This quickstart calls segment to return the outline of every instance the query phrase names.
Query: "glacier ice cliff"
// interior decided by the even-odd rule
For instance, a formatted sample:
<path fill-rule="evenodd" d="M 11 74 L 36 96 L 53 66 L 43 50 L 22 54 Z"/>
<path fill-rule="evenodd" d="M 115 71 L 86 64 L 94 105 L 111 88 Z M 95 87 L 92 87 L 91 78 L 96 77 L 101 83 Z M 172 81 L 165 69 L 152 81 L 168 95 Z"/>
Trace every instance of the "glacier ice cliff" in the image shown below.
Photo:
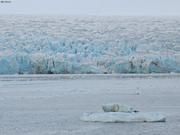
<path fill-rule="evenodd" d="M 1 14 L 0 19 L 0 74 L 79 74 L 85 74 L 89 73 L 96 74 L 102 73 L 106 74 L 117 73 L 161 73 L 180 72 L 180 17 L 101 17 L 97 17 L 89 16 L 85 17 L 79 16 L 36 16 L 10 15 L 6 16 Z"/>

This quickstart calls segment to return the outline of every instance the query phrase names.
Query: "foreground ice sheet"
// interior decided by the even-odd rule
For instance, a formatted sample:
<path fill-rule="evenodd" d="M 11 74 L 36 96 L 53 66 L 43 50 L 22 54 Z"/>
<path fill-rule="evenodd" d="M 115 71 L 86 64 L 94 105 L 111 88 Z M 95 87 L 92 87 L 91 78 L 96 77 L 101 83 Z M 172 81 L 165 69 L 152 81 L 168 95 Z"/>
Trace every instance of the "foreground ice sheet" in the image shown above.
<path fill-rule="evenodd" d="M 175 76 L 159 75 L 162 77 L 154 77 L 146 75 L 130 75 L 119 77 L 115 75 L 68 75 L 16 75 L 0 76 L 0 135 L 179 135 L 180 131 L 180 76 Z M 158 122 L 154 123 L 110 123 L 88 122 L 81 121 L 82 112 L 103 112 L 99 105 L 105 104 L 103 103 L 118 103 L 130 105 L 146 112 L 159 112 L 165 115 L 168 121 L 162 123 Z"/>
<path fill-rule="evenodd" d="M 13 74 L 17 73 L 21 74 L 28 73 L 48 74 L 57 73 L 57 74 L 61 73 L 65 74 L 70 73 L 74 74 L 91 73 L 157 73 L 180 72 L 180 17 L 91 17 L 93 16 L 85 17 L 56 16 L 52 17 L 44 16 L 6 16 L 0 15 L 0 74 Z"/>
<path fill-rule="evenodd" d="M 81 118 L 82 121 L 93 122 L 112 122 L 116 123 L 125 122 L 165 122 L 166 120 L 165 116 L 159 113 L 153 113 L 155 112 L 149 113 L 150 112 L 146 113 L 140 112 L 136 113 L 132 113 L 118 112 L 101 112 L 97 113 L 84 113 L 82 117 Z"/>

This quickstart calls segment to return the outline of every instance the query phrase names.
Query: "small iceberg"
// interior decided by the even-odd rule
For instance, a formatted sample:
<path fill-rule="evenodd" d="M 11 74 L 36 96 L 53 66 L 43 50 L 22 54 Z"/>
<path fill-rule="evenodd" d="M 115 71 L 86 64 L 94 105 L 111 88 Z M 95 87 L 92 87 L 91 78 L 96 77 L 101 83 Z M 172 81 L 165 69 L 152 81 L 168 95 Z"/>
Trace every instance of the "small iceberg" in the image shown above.
<path fill-rule="evenodd" d="M 113 104 L 106 104 L 101 106 L 104 112 L 94 112 L 84 113 L 82 117 L 81 118 L 82 121 L 91 122 L 104 122 L 115 123 L 132 122 L 165 122 L 166 120 L 166 118 L 163 114 L 155 112 L 140 112 L 133 108 L 133 107 L 125 105 Z"/>

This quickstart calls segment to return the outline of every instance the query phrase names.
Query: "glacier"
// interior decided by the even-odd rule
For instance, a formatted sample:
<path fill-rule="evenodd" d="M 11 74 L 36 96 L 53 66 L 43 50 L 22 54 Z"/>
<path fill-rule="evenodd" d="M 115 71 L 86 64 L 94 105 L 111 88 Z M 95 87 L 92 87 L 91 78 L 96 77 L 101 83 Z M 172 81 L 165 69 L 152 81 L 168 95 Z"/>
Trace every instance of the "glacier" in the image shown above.
<path fill-rule="evenodd" d="M 170 72 L 180 73 L 180 17 L 129 17 L 111 16 L 107 17 L 87 16 L 43 16 L 21 15 L 0 15 L 0 74 L 104 74 L 127 73 L 172 73 Z"/>

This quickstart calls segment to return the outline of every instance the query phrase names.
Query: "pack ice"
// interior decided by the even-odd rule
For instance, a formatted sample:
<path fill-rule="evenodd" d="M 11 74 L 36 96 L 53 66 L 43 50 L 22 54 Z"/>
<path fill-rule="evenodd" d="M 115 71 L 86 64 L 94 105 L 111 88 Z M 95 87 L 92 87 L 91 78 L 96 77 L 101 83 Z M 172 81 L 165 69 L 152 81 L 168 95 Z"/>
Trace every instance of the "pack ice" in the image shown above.
<path fill-rule="evenodd" d="M 79 16 L 74 17 L 72 16 L 34 16 L 12 15 L 6 16 L 0 15 L 0 74 L 65 74 L 69 73 L 73 74 L 90 73 L 98 74 L 99 73 L 161 73 L 180 72 L 180 17 L 97 17 L 89 16 L 85 17 Z"/>

